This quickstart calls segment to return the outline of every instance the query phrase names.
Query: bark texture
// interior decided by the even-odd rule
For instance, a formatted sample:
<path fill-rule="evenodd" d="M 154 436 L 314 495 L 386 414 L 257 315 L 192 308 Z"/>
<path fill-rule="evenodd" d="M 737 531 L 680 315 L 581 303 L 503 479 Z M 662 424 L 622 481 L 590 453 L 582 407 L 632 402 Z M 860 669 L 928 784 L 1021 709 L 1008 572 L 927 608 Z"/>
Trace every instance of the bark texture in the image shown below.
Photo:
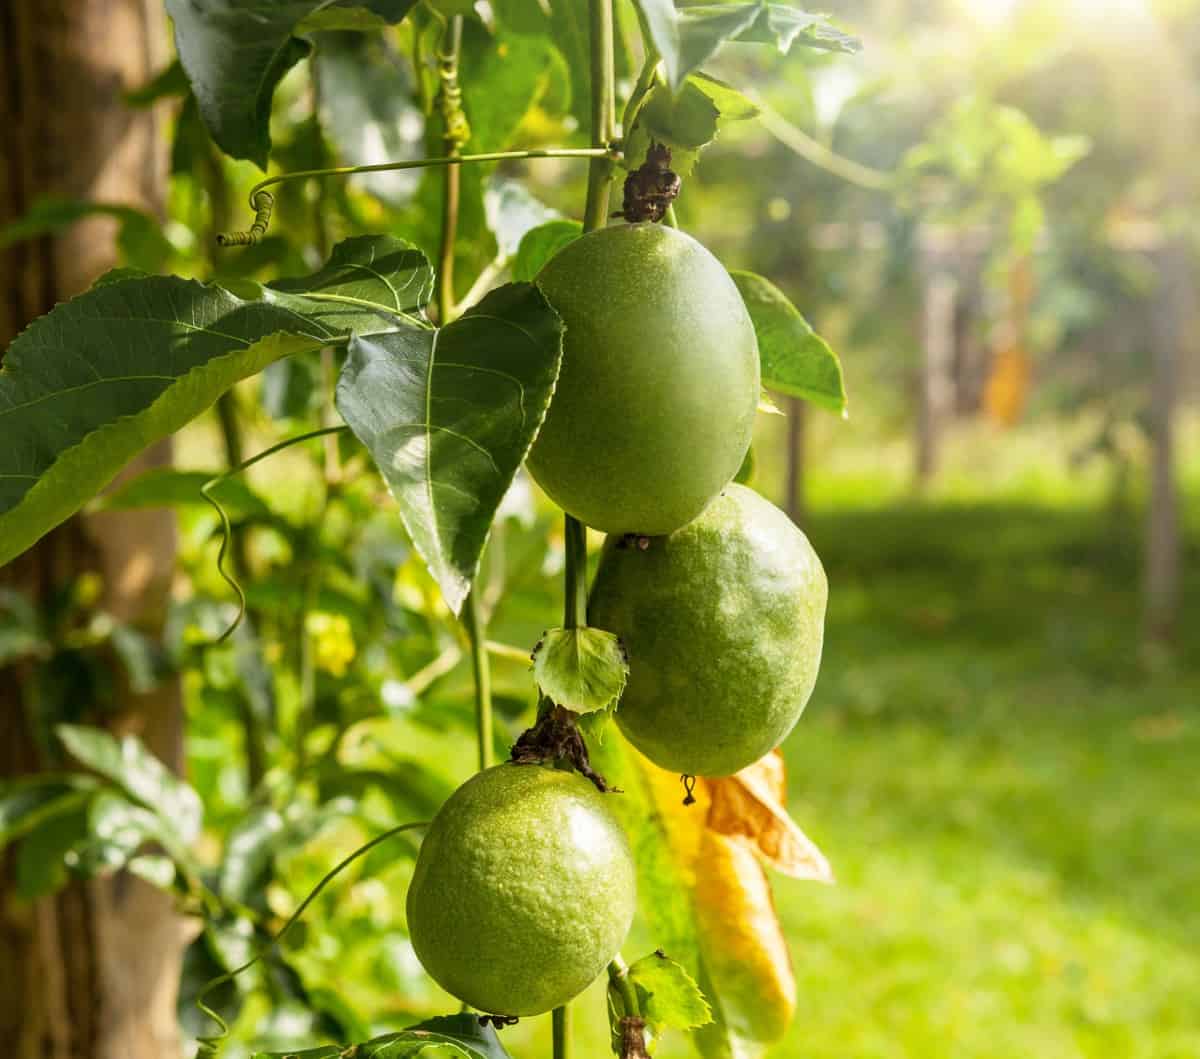
<path fill-rule="evenodd" d="M 165 194 L 168 149 L 156 113 L 127 109 L 121 96 L 158 72 L 168 59 L 166 27 L 161 4 L 148 0 L 3 0 L 0 17 L 0 227 L 25 213 L 41 194 L 122 203 L 161 213 Z M 186 932 L 166 897 L 128 875 L 71 885 L 56 897 L 21 903 L 11 891 L 11 857 L 0 872 L 0 1038 L 12 1059 L 172 1059 L 180 1050 L 174 998 Z M 99 605 L 121 620 L 155 631 L 165 611 L 175 552 L 175 525 L 170 512 L 134 512 L 73 519 L 0 572 L 0 584 L 31 594 L 42 606 L 83 571 L 99 572 L 105 585 Z M 0 350 L 31 320 L 78 292 L 116 263 L 114 219 L 84 219 L 64 233 L 17 244 L 0 253 Z M 182 765 L 182 715 L 178 685 L 172 680 L 150 695 L 134 696 L 116 677 L 111 695 L 82 705 L 86 719 L 121 733 L 134 732 L 176 769 Z M 34 736 L 45 715 L 34 711 L 35 670 L 27 665 L 0 671 L 0 777 L 35 771 L 47 765 L 46 745 Z M 160 445 L 126 473 L 170 461 L 170 447 Z"/>

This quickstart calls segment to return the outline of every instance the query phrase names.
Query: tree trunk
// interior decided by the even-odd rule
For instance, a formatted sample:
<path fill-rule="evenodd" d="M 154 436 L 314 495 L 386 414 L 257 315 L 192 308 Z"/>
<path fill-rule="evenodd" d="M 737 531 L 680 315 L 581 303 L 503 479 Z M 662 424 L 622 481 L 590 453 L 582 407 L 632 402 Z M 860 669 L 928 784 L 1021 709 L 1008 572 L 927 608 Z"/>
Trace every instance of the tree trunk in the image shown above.
<path fill-rule="evenodd" d="M 1174 467 L 1174 417 L 1179 378 L 1180 351 L 1185 339 L 1190 287 L 1187 250 L 1178 238 L 1174 238 L 1157 253 L 1159 280 L 1158 293 L 1151 319 L 1152 366 L 1150 415 L 1151 447 L 1150 495 L 1147 516 L 1144 575 L 1145 637 L 1152 642 L 1170 641 L 1177 616 L 1181 555 L 1177 488 Z"/>
<path fill-rule="evenodd" d="M 165 196 L 166 146 L 156 114 L 124 107 L 122 93 L 147 81 L 167 61 L 165 20 L 157 0 L 4 0 L 0 8 L 0 226 L 24 214 L 41 194 L 122 203 L 161 213 Z M 166 1059 L 180 1054 L 174 1002 L 185 935 L 167 897 L 127 874 L 71 885 L 55 897 L 24 904 L 12 894 L 10 862 L 0 874 L 0 1039 L 13 1059 Z M 108 514 L 71 520 L 1 572 L 0 581 L 33 597 L 42 606 L 85 569 L 100 573 L 105 587 L 99 605 L 119 619 L 155 632 L 165 611 L 175 552 L 175 526 L 169 511 Z M 115 219 L 87 218 L 60 235 L 15 244 L 0 254 L 0 349 L 29 321 L 82 290 L 116 262 Z M 178 683 L 171 680 L 149 695 L 133 696 L 117 676 L 111 701 L 70 704 L 116 732 L 135 732 L 164 760 L 178 769 L 182 764 L 182 715 Z M 47 764 L 33 727 L 48 718 L 34 713 L 32 667 L 0 669 L 0 777 L 34 771 Z M 170 461 L 170 447 L 161 446 L 138 462 L 141 468 Z"/>

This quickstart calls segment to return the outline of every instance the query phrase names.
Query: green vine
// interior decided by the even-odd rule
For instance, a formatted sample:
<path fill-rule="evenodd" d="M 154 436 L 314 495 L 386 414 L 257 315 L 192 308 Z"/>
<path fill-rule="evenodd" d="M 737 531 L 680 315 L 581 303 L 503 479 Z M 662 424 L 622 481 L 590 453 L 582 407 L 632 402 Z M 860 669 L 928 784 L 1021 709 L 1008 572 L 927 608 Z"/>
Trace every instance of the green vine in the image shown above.
<path fill-rule="evenodd" d="M 217 557 L 217 572 L 236 595 L 238 602 L 238 612 L 231 624 L 218 636 L 213 645 L 219 645 L 229 638 L 241 623 L 246 613 L 246 599 L 244 591 L 236 578 L 226 567 L 226 558 L 233 537 L 231 523 L 225 508 L 212 494 L 213 489 L 228 478 L 241 473 L 262 460 L 286 448 L 319 437 L 349 430 L 345 425 L 317 429 L 285 440 L 243 461 L 236 466 L 208 480 L 200 487 L 200 493 L 218 515 L 222 530 L 222 538 Z"/>
<path fill-rule="evenodd" d="M 201 990 L 195 1002 L 197 1008 L 219 1026 L 218 1034 L 198 1037 L 198 1055 L 215 1056 L 218 1052 L 220 1045 L 229 1033 L 228 1023 L 205 1001 L 214 990 L 231 981 L 276 949 L 278 944 L 330 882 L 351 864 L 382 843 L 404 832 L 429 826 L 427 821 L 399 825 L 377 836 L 348 855 L 326 874 L 308 894 L 280 929 L 274 934 L 269 942 L 255 953 L 249 960 L 238 967 L 208 981 Z"/>
<path fill-rule="evenodd" d="M 611 166 L 622 157 L 620 150 L 608 140 L 603 146 L 587 148 L 551 148 L 452 155 L 366 165 L 299 170 L 275 175 L 256 184 L 249 192 L 250 208 L 256 212 L 255 221 L 247 231 L 217 234 L 217 243 L 222 246 L 253 245 L 266 233 L 275 198 L 264 189 L 287 181 L 329 177 L 344 177 L 362 173 L 393 171 L 489 162 L 552 158 L 583 158 L 604 163 L 606 173 L 611 171 Z"/>

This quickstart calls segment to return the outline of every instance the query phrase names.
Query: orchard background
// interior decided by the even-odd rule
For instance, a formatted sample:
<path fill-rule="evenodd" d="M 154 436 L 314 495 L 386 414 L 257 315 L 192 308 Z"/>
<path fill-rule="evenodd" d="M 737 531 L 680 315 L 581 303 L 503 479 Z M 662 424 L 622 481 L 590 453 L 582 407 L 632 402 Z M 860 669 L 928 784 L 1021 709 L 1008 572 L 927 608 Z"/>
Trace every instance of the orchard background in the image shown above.
<path fill-rule="evenodd" d="M 716 1021 L 695 1034 L 667 1027 L 654 1054 L 805 1057 L 1190 1057 L 1200 1054 L 1200 821 L 1194 789 L 1200 737 L 1200 360 L 1196 348 L 1196 138 L 1200 128 L 1200 6 L 1185 0 L 828 3 L 829 22 L 734 3 L 684 11 L 672 39 L 666 4 L 614 3 L 615 115 L 625 159 L 667 141 L 682 182 L 674 219 L 729 267 L 768 276 L 822 337 L 791 320 L 793 379 L 758 416 L 749 482 L 806 530 L 831 584 L 822 670 L 806 714 L 785 744 L 786 804 L 736 808 L 736 832 L 715 837 L 632 764 L 614 727 L 593 755 L 620 780 L 637 832 L 642 911 L 624 951 L 631 962 L 661 946 L 686 965 L 704 952 Z M 192 1053 L 217 1027 L 195 1005 L 204 986 L 264 949 L 269 955 L 207 998 L 230 1027 L 223 1056 L 347 1046 L 459 1009 L 423 972 L 406 935 L 404 903 L 420 832 L 379 845 L 332 881 L 275 948 L 264 948 L 339 859 L 390 827 L 427 819 L 481 761 L 471 640 L 417 551 L 368 452 L 339 426 L 333 390 L 345 351 L 309 339 L 137 458 L 99 500 L 82 494 L 85 472 L 45 475 L 35 513 L 0 525 L 0 841 L 0 1027 L 14 1057 L 146 1059 Z M 313 276 L 342 240 L 382 232 L 420 247 L 440 278 L 439 323 L 508 280 L 525 281 L 584 213 L 593 113 L 585 0 L 213 4 L 176 0 L 12 1 L 0 16 L 0 334 L 6 346 L 30 323 L 115 268 L 213 281 L 249 303 L 277 278 Z M 536 697 L 528 653 L 560 616 L 570 547 L 560 513 L 521 472 L 500 504 L 473 598 L 489 650 L 496 759 L 532 721 Z M 563 149 L 584 154 L 281 182 L 254 245 L 216 245 L 257 219 L 246 199 L 266 175 L 442 155 Z M 701 833 L 756 856 L 706 889 L 681 866 L 679 849 Z M 606 1055 L 609 1031 L 603 980 L 572 1004 L 574 1055 Z M 552 1054 L 550 1018 L 531 1018 L 498 1033 L 512 1057 Z M 0 488 L 20 479 L 24 436 L 0 418 Z M 68 352 L 109 324 L 87 313 L 61 327 Z M 313 433 L 208 489 L 205 483 L 284 440 Z M 220 643 L 238 608 L 223 567 L 245 594 L 245 619 Z M 445 200 L 455 188 L 456 240 L 447 252 Z M 646 40 L 664 53 L 654 87 L 647 78 Z M 678 76 L 687 56 L 715 81 Z M 452 53 L 462 113 L 445 85 Z M 128 339 L 147 365 L 162 349 Z M 619 164 L 608 210 L 622 207 Z"/>

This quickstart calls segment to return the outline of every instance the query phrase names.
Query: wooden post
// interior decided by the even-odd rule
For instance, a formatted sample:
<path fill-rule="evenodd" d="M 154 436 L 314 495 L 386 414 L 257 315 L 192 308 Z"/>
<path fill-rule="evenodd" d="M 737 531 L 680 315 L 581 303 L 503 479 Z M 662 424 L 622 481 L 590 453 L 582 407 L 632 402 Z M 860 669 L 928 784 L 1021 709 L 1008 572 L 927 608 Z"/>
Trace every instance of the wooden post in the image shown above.
<path fill-rule="evenodd" d="M 921 271 L 923 290 L 920 327 L 921 358 L 917 388 L 917 405 L 915 450 L 915 485 L 921 490 L 930 483 L 937 471 L 942 430 L 953 409 L 954 395 L 953 369 L 956 337 L 955 314 L 959 283 L 957 276 L 953 233 L 932 226 L 923 229 L 920 236 Z"/>

